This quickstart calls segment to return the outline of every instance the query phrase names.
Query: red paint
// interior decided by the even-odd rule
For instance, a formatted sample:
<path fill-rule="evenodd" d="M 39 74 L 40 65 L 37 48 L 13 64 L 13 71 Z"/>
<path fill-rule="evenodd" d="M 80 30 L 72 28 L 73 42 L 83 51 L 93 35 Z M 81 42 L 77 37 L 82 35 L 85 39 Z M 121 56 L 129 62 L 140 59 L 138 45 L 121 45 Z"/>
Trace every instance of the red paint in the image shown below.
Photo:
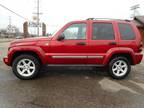
<path fill-rule="evenodd" d="M 104 65 L 108 64 L 109 61 L 111 57 L 115 54 L 129 54 L 134 62 L 134 64 L 139 64 L 141 61 L 143 56 L 140 52 L 141 44 L 140 46 L 141 41 L 141 37 L 139 32 L 135 25 L 133 23 L 125 21 L 102 21 L 85 20 L 83 21 L 77 21 L 71 22 L 67 24 L 61 29 L 52 37 L 46 37 L 34 38 L 24 39 L 12 42 L 9 48 L 8 55 L 9 56 L 3 59 L 6 64 L 10 66 L 12 61 L 13 55 L 17 52 L 23 52 L 28 51 L 33 52 L 39 56 L 43 64 L 97 64 Z M 72 24 L 76 24 L 78 23 L 86 23 L 87 25 L 87 29 L 86 36 L 87 34 L 86 40 L 66 40 L 58 41 L 57 39 L 60 34 L 68 27 Z M 92 34 L 92 23 L 94 22 L 112 23 L 113 25 L 115 36 L 115 40 L 91 40 Z M 118 27 L 118 23 L 125 23 L 130 24 L 133 29 L 134 30 L 136 35 L 136 39 L 134 40 L 127 40 L 125 41 L 120 39 L 120 35 Z M 104 58 L 74 58 L 52 58 L 52 56 L 96 56 L 100 57 L 102 56 Z M 77 45 L 75 45 L 79 42 L 84 42 L 87 44 L 83 46 Z M 118 44 L 115 45 L 109 45 L 109 43 L 114 41 Z"/>

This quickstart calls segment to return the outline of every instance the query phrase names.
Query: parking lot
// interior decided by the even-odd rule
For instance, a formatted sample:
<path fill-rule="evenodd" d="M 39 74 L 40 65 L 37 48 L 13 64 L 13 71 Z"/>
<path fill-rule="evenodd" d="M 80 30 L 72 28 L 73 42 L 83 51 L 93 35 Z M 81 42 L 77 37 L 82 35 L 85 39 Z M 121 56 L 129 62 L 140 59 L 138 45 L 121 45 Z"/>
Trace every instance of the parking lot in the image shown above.
<path fill-rule="evenodd" d="M 144 108 L 144 59 L 141 64 L 132 67 L 132 71 L 130 75 L 126 79 L 122 80 L 114 80 L 109 77 L 104 69 L 96 69 L 92 67 L 46 67 L 42 69 L 41 74 L 37 79 L 33 80 L 29 80 L 25 81 L 17 79 L 13 74 L 11 68 L 5 65 L 2 61 L 2 59 L 6 54 L 9 43 L 5 42 L 0 44 L 0 108 Z"/>

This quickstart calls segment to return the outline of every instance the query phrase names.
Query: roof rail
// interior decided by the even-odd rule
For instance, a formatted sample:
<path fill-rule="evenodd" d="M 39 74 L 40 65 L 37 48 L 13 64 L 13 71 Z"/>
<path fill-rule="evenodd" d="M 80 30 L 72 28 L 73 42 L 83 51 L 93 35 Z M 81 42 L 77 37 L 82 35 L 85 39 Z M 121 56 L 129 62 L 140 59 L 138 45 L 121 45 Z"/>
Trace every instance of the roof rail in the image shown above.
<path fill-rule="evenodd" d="M 120 19 L 108 18 L 89 18 L 85 20 L 114 20 L 125 21 L 130 22 L 130 20 L 124 19 Z"/>

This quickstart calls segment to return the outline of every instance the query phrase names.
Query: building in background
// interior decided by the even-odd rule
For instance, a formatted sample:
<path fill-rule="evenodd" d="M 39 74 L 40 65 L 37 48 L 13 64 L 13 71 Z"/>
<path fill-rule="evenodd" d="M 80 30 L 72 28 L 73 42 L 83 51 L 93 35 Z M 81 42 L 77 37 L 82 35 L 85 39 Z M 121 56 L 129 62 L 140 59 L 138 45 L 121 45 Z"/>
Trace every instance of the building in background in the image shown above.
<path fill-rule="evenodd" d="M 16 38 L 20 36 L 21 36 L 22 32 L 21 34 L 19 30 L 16 26 L 9 25 L 5 28 L 4 29 L 0 29 L 0 38 Z"/>
<path fill-rule="evenodd" d="M 139 30 L 141 34 L 143 43 L 144 45 L 144 16 L 135 16 L 133 20 L 134 24 L 135 23 Z"/>

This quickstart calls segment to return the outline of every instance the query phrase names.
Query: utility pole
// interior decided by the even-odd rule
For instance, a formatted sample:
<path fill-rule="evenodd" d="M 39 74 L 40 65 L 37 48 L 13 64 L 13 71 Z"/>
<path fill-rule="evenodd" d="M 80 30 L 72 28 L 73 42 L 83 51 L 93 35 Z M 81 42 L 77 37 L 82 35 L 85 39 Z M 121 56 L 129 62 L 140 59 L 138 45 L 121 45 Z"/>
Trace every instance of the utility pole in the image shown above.
<path fill-rule="evenodd" d="M 7 27 L 7 32 L 9 36 L 10 36 L 13 31 L 13 29 L 11 23 L 11 16 L 9 16 L 9 23 Z"/>
<path fill-rule="evenodd" d="M 138 4 L 133 6 L 132 5 L 131 9 L 133 12 L 132 18 L 133 18 L 137 15 L 135 14 L 139 14 L 138 13 L 137 9 L 140 8 L 140 5 Z"/>
<path fill-rule="evenodd" d="M 39 14 L 39 0 L 37 0 L 37 34 L 39 37 L 39 20 L 40 22 L 39 16 L 40 12 Z"/>
<path fill-rule="evenodd" d="M 41 1 L 37 0 L 37 12 L 32 14 L 36 14 L 37 18 L 36 17 L 37 25 L 37 36 L 40 36 L 39 30 L 40 32 L 39 28 L 40 30 L 40 15 L 43 13 L 40 13 L 40 2 Z"/>
<path fill-rule="evenodd" d="M 8 38 L 10 36 L 11 32 L 11 16 L 10 15 L 8 21 L 9 19 L 9 23 L 7 27 Z"/>
<path fill-rule="evenodd" d="M 9 16 L 9 26 L 11 26 L 11 16 Z"/>

